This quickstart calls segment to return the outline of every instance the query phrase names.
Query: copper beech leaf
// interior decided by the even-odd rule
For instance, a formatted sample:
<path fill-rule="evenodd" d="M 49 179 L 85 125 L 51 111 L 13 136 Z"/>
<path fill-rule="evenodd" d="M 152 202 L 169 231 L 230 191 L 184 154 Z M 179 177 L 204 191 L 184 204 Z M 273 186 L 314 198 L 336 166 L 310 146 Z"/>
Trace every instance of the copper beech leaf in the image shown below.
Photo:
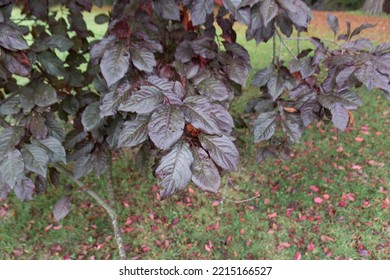
<path fill-rule="evenodd" d="M 198 186 L 201 190 L 215 193 L 219 190 L 221 180 L 219 171 L 213 161 L 209 156 L 205 150 L 201 148 L 193 149 L 194 161 L 191 167 L 192 173 L 192 180 L 196 186 Z"/>
<path fill-rule="evenodd" d="M 140 90 L 131 94 L 131 96 L 120 104 L 118 110 L 128 112 L 134 112 L 142 114 L 152 112 L 158 105 L 162 103 L 164 96 L 161 90 L 154 86 L 141 86 Z"/>
<path fill-rule="evenodd" d="M 170 151 L 162 157 L 159 163 L 155 172 L 159 185 L 163 187 L 160 193 L 162 199 L 164 199 L 175 194 L 179 191 L 183 190 L 188 184 L 191 180 L 192 175 L 191 168 L 194 158 L 190 147 L 188 143 L 184 141 L 180 141 L 174 145 Z"/>
<path fill-rule="evenodd" d="M 255 121 L 254 120 L 253 126 L 254 142 L 256 143 L 267 140 L 271 138 L 275 132 L 276 128 L 276 119 L 278 115 L 276 111 L 269 111 L 271 112 L 266 112 L 259 114 Z"/>
<path fill-rule="evenodd" d="M 0 160 L 0 181 L 7 184 L 11 188 L 20 183 L 24 176 L 24 169 L 25 165 L 20 151 L 16 149 L 12 149 L 5 153 Z"/>
<path fill-rule="evenodd" d="M 23 37 L 23 35 L 19 30 L 12 26 L 2 22 L 1 24 L 0 22 L 0 46 L 13 51 L 22 50 L 28 49 L 29 47 L 26 41 Z"/>
<path fill-rule="evenodd" d="M 55 203 L 53 211 L 53 215 L 57 222 L 58 221 L 59 221 L 67 216 L 70 211 L 71 207 L 71 202 L 69 197 L 65 196 L 60 199 Z"/>
<path fill-rule="evenodd" d="M 31 179 L 27 178 L 24 179 L 20 181 L 22 182 L 16 184 L 14 187 L 14 192 L 16 196 L 17 197 L 22 201 L 28 201 L 33 199 L 33 196 L 35 192 L 35 187 L 34 183 Z"/>
<path fill-rule="evenodd" d="M 213 0 L 197 0 L 199 1 L 194 1 L 193 5 L 191 9 L 191 18 L 193 25 L 198 25 L 203 24 L 206 20 L 206 16 L 212 13 L 213 11 Z"/>
<path fill-rule="evenodd" d="M 231 171 L 237 171 L 238 169 L 239 158 L 239 154 L 237 149 L 231 139 L 225 135 L 219 136 L 203 134 L 199 134 L 199 139 L 203 148 L 209 152 L 210 156 L 217 165 L 226 170 Z"/>
<path fill-rule="evenodd" d="M 150 116 L 140 115 L 134 120 L 125 122 L 121 131 L 118 138 L 118 147 L 130 147 L 135 146 L 145 141 L 148 137 L 148 132 L 147 128 L 149 119 Z"/>
<path fill-rule="evenodd" d="M 160 105 L 152 115 L 150 121 L 148 125 L 148 129 L 149 137 L 157 147 L 163 150 L 167 150 L 175 143 L 179 140 L 183 133 L 185 122 L 184 116 L 182 110 L 176 106 L 172 106 Z"/>
<path fill-rule="evenodd" d="M 45 149 L 40 146 L 36 144 L 29 144 L 24 146 L 22 150 L 22 153 L 25 165 L 25 168 L 31 171 L 41 175 L 42 177 L 46 178 L 48 166 L 49 158 L 48 153 Z"/>
<path fill-rule="evenodd" d="M 139 49 L 134 47 L 135 48 L 130 48 L 130 51 L 131 59 L 135 67 L 142 71 L 144 71 L 149 73 L 153 71 L 153 69 L 156 65 L 156 61 L 153 52 L 150 51 L 144 48 Z"/>
<path fill-rule="evenodd" d="M 123 44 L 118 43 L 114 44 L 110 44 L 104 49 L 104 53 L 100 63 L 100 67 L 103 75 L 107 83 L 108 87 L 109 87 L 124 77 L 129 67 L 129 63 L 130 55 L 125 45 Z"/>

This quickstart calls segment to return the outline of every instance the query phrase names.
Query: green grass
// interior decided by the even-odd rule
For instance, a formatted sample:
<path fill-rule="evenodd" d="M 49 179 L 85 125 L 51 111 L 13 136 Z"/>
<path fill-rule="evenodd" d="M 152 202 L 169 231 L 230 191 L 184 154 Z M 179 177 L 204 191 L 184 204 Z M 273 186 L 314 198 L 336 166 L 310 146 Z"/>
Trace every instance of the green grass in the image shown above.
<path fill-rule="evenodd" d="M 158 201 L 155 180 L 151 174 L 143 175 L 138 172 L 129 153 L 115 160 L 116 195 L 118 199 L 119 217 L 124 232 L 123 236 L 129 258 L 150 259 L 293 259 L 296 253 L 300 252 L 303 259 L 389 259 L 390 254 L 389 193 L 389 175 L 388 166 L 390 157 L 389 124 L 389 105 L 378 91 L 359 91 L 365 105 L 355 114 L 356 123 L 354 128 L 344 133 L 339 133 L 331 126 L 320 123 L 309 128 L 300 144 L 295 146 L 295 158 L 287 163 L 275 158 L 257 165 L 254 158 L 255 146 L 252 142 L 250 130 L 238 131 L 241 166 L 239 172 L 224 175 L 222 188 L 218 194 L 202 193 L 191 184 L 184 192 L 164 201 Z M 110 222 L 106 212 L 85 194 L 76 191 L 72 193 L 73 206 L 70 214 L 57 224 L 51 214 L 54 203 L 67 192 L 61 187 L 51 188 L 43 195 L 35 197 L 34 201 L 22 203 L 12 194 L 5 200 L 0 202 L 0 253 L 0 259 L 105 259 L 118 258 Z M 254 71 L 266 66 L 271 58 L 273 46 L 269 43 L 256 47 L 252 41 L 244 45 L 249 51 Z M 232 107 L 233 113 L 240 114 L 248 99 L 259 94 L 255 88 L 244 88 L 245 94 L 236 100 Z M 92 177 L 85 179 L 89 186 L 104 196 L 105 192 L 105 179 Z M 320 204 L 313 203 L 314 196 L 322 197 L 329 194 L 329 199 Z M 315 193 L 309 189 L 311 185 L 319 186 L 321 193 Z M 344 208 L 338 204 L 343 200 L 348 202 Z M 289 217 L 286 213 L 288 208 L 294 209 Z M 314 250 L 308 250 L 307 245 L 314 244 Z M 242 43 L 244 39 L 240 32 L 239 39 Z"/>

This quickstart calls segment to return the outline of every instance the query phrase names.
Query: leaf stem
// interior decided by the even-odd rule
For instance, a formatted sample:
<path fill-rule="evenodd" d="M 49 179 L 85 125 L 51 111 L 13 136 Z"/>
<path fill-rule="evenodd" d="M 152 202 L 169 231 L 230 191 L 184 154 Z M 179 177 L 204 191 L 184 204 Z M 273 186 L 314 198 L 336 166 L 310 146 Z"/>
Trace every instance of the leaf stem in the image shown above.
<path fill-rule="evenodd" d="M 273 63 L 276 63 L 276 35 L 274 32 L 273 39 Z"/>

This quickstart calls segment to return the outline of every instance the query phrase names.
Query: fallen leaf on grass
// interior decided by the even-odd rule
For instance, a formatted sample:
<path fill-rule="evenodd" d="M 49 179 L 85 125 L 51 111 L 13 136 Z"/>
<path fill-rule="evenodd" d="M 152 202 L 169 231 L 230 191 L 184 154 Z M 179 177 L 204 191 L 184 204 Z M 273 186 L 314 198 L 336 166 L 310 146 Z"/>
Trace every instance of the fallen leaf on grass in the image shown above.
<path fill-rule="evenodd" d="M 309 251 L 313 251 L 315 247 L 316 246 L 312 243 L 311 243 L 307 245 L 307 250 Z"/>
<path fill-rule="evenodd" d="M 320 235 L 322 236 L 320 238 L 322 242 L 333 242 L 335 241 L 332 237 L 324 235 Z"/>
<path fill-rule="evenodd" d="M 289 248 L 291 245 L 291 243 L 287 242 L 282 242 L 278 245 L 277 249 L 280 250 L 284 250 L 285 248 Z"/>
<path fill-rule="evenodd" d="M 374 160 L 369 160 L 368 163 L 369 165 L 377 167 L 384 167 L 385 165 L 386 164 L 382 162 L 378 162 Z"/>
<path fill-rule="evenodd" d="M 220 203 L 220 201 L 213 201 L 211 205 L 211 206 L 215 207 L 219 205 Z"/>
<path fill-rule="evenodd" d="M 309 187 L 310 189 L 311 190 L 314 192 L 320 192 L 320 188 L 314 185 L 312 185 Z"/>
<path fill-rule="evenodd" d="M 301 258 L 301 254 L 299 251 L 295 253 L 297 254 L 294 255 L 294 260 L 300 260 Z"/>
<path fill-rule="evenodd" d="M 204 248 L 205 248 L 206 251 L 211 252 L 213 245 L 212 246 L 212 242 L 213 241 L 209 240 L 208 244 L 206 244 Z"/>
<path fill-rule="evenodd" d="M 358 249 L 357 251 L 360 256 L 366 257 L 370 255 L 370 252 L 364 249 Z"/>
<path fill-rule="evenodd" d="M 347 206 L 347 202 L 343 200 L 339 202 L 338 205 L 340 207 L 346 207 Z"/>

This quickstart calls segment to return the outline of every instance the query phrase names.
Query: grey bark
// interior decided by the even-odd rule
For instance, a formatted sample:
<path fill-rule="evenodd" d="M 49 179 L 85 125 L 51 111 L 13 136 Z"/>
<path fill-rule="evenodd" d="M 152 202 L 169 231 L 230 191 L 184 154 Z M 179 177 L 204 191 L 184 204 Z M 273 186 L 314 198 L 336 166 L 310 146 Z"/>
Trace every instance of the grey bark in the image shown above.
<path fill-rule="evenodd" d="M 366 0 L 362 8 L 362 9 L 366 14 L 373 15 L 377 15 L 383 12 L 383 8 L 385 0 Z"/>

